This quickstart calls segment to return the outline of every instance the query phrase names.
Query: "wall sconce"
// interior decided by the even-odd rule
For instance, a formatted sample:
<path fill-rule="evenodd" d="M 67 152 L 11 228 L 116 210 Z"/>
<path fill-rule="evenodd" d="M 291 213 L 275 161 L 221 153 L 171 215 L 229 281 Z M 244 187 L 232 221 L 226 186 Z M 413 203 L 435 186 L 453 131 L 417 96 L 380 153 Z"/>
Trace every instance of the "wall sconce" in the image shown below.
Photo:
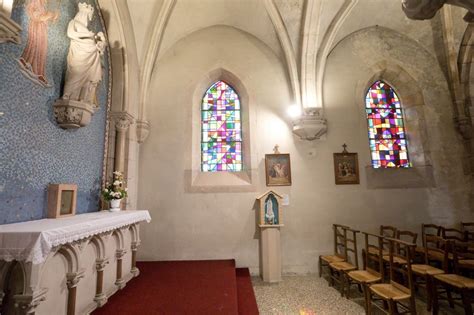
<path fill-rule="evenodd" d="M 294 119 L 301 116 L 302 113 L 301 106 L 300 106 L 296 104 L 292 104 L 287 110 L 288 115 L 293 119 Z"/>
<path fill-rule="evenodd" d="M 327 124 L 326 120 L 323 115 L 323 108 L 307 108 L 303 109 L 298 105 L 293 105 L 288 108 L 288 113 L 292 118 L 292 122 L 293 128 L 292 132 L 301 139 L 310 141 L 314 140 L 319 139 L 327 132 Z"/>

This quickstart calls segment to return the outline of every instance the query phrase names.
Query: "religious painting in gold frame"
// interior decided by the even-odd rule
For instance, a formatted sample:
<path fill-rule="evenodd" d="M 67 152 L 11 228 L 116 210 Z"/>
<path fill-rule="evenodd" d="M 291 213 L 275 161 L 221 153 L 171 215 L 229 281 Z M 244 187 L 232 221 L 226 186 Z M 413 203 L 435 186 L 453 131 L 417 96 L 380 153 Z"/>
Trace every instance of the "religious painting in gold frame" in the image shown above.
<path fill-rule="evenodd" d="M 265 162 L 266 184 L 268 186 L 291 186 L 291 172 L 290 155 L 278 153 L 279 154 L 265 154 Z"/>
<path fill-rule="evenodd" d="M 347 152 L 337 153 L 333 154 L 334 159 L 335 185 L 355 184 L 359 184 L 360 182 L 359 178 L 358 153 L 351 153 Z"/>
<path fill-rule="evenodd" d="M 75 215 L 76 211 L 77 193 L 77 185 L 73 184 L 49 184 L 48 189 L 48 218 L 57 218 Z"/>

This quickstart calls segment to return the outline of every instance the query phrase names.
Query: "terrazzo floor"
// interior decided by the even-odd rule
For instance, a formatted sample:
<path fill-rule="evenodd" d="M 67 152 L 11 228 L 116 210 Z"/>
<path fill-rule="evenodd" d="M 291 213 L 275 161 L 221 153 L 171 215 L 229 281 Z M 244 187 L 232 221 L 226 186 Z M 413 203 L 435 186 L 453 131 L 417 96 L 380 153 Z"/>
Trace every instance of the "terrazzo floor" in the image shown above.
<path fill-rule="evenodd" d="M 358 293 L 355 286 L 351 294 L 355 297 L 350 300 L 342 297 L 340 292 L 329 286 L 326 280 L 315 275 L 294 275 L 290 276 L 283 276 L 282 282 L 271 284 L 264 283 L 259 277 L 252 277 L 253 286 L 259 309 L 261 315 L 272 314 L 284 315 L 289 314 L 307 315 L 334 314 L 365 314 L 363 306 L 364 302 L 362 294 Z M 442 304 L 440 314 L 464 314 L 461 308 L 457 307 L 453 310 Z M 417 298 L 417 314 L 427 315 L 432 313 L 426 311 L 426 304 Z M 379 311 L 374 311 L 374 314 L 384 314 Z"/>

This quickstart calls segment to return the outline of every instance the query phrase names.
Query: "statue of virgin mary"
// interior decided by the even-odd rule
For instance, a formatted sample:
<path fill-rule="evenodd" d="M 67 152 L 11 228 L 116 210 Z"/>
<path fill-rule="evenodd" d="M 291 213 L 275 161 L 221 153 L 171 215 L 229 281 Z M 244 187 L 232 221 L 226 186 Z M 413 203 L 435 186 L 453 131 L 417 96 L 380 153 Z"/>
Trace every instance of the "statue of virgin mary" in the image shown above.
<path fill-rule="evenodd" d="M 78 3 L 78 12 L 74 18 L 68 23 L 67 34 L 71 41 L 67 58 L 67 69 L 64 90 L 62 98 L 86 103 L 93 104 L 97 107 L 96 94 L 97 87 L 102 78 L 102 69 L 101 58 L 104 52 L 106 45 L 106 40 L 104 34 L 100 32 L 96 34 L 88 29 L 88 22 L 92 19 L 94 8 L 90 5 L 86 3 Z"/>

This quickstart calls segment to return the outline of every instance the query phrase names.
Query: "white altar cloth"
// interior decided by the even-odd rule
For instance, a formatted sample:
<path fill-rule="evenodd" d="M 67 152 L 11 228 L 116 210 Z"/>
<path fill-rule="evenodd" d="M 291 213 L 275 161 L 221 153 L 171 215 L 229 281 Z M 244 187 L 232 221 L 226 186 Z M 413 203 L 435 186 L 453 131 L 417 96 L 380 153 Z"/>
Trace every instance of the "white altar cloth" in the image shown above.
<path fill-rule="evenodd" d="M 35 264 L 43 263 L 54 247 L 72 242 L 129 225 L 144 221 L 150 222 L 151 218 L 148 210 L 126 210 L 128 211 L 113 212 L 105 211 L 82 214 L 63 218 L 53 219 L 44 219 L 18 223 L 0 225 L 0 260 L 10 261 L 14 260 L 31 262 Z"/>

